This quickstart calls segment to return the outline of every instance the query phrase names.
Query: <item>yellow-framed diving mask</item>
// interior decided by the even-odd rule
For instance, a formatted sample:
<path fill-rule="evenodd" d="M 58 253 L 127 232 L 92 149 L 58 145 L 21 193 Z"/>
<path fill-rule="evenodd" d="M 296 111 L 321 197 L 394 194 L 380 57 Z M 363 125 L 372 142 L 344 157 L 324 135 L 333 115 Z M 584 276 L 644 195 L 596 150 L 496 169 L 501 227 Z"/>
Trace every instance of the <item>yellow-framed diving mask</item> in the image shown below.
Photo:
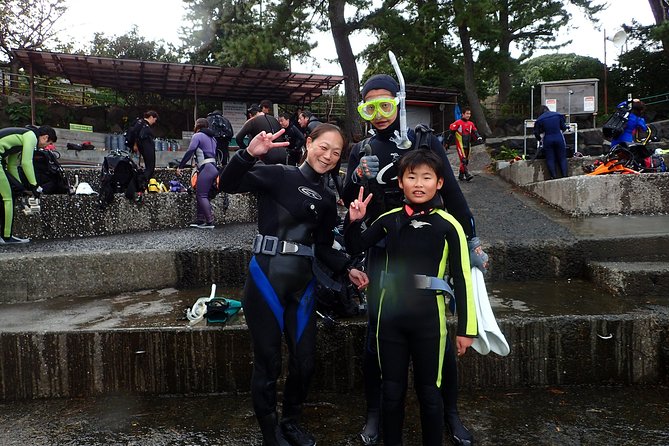
<path fill-rule="evenodd" d="M 357 110 L 362 118 L 367 121 L 372 121 L 378 114 L 384 118 L 389 118 L 397 111 L 397 107 L 400 101 L 396 96 L 395 98 L 378 98 L 358 104 Z"/>

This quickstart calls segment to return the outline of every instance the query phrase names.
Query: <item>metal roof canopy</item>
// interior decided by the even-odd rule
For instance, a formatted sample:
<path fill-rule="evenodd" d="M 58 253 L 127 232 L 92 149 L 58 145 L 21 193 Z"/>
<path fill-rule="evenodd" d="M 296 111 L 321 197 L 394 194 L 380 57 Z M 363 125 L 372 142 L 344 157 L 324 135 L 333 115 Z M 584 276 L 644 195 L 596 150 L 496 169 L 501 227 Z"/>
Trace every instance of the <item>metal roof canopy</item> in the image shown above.
<path fill-rule="evenodd" d="M 103 57 L 24 50 L 14 50 L 15 55 L 23 67 L 32 73 L 48 76 L 66 78 L 72 83 L 111 88 L 122 92 L 135 91 L 156 93 L 169 97 L 195 96 L 197 98 L 223 99 L 227 101 L 256 102 L 265 99 L 269 99 L 276 103 L 293 104 L 308 104 L 322 95 L 322 91 L 332 89 L 344 80 L 345 76 L 308 74 L 269 70 L 230 68 L 226 67 L 107 58 Z"/>

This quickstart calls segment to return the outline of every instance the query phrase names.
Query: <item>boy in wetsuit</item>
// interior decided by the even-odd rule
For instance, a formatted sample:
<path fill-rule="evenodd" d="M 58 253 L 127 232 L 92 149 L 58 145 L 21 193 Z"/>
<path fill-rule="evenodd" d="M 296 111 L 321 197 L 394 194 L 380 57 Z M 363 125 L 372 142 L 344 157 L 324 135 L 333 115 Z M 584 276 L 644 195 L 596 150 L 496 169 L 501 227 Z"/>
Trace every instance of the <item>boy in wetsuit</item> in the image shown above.
<path fill-rule="evenodd" d="M 478 332 L 470 269 L 468 244 L 464 230 L 454 217 L 444 211 L 442 198 L 438 193 L 444 184 L 442 160 L 434 151 L 419 149 L 410 152 L 399 160 L 398 182 L 405 198 L 403 205 L 383 214 L 363 232 L 361 227 L 372 193 L 363 200 L 364 193 L 361 187 L 357 198 L 349 206 L 350 224 L 345 233 L 347 250 L 353 254 L 360 253 L 384 239 L 387 261 L 381 276 L 381 297 L 378 310 L 377 340 L 378 344 L 378 358 L 383 378 L 382 417 L 382 428 L 385 446 L 401 445 L 404 414 L 404 400 L 407 388 L 409 360 L 413 361 L 414 385 L 420 405 L 423 445 L 442 445 L 444 418 L 441 392 L 443 363 L 446 349 L 446 299 L 451 295 L 455 297 L 458 320 L 456 343 L 458 355 L 463 355 Z M 452 277 L 454 293 L 444 278 Z"/>
<path fill-rule="evenodd" d="M 369 225 L 385 212 L 402 205 L 403 194 L 398 185 L 397 164 L 402 157 L 421 146 L 417 133 L 412 129 L 408 129 L 407 135 L 413 146 L 408 149 L 399 148 L 393 138 L 395 134 L 401 133 L 398 104 L 399 84 L 390 75 L 380 74 L 368 78 L 361 91 L 363 101 L 358 108 L 361 117 L 370 123 L 376 134 L 358 143 L 351 150 L 348 162 L 349 169 L 346 176 L 342 197 L 347 207 L 358 196 L 360 187 L 375 195 L 367 209 L 366 220 Z M 363 445 L 374 445 L 379 443 L 379 432 L 381 397 L 381 375 L 377 358 L 376 325 L 381 291 L 378 286 L 381 272 L 385 264 L 386 252 L 381 244 L 367 250 L 367 273 L 371 282 L 367 292 L 368 316 L 368 330 L 363 355 L 363 373 L 367 412 L 365 424 L 360 434 Z M 427 138 L 428 147 L 442 159 L 443 167 L 442 176 L 444 183 L 439 193 L 449 214 L 453 215 L 462 226 L 468 238 L 472 263 L 484 270 L 487 266 L 487 255 L 482 251 L 480 239 L 476 236 L 474 219 L 451 168 L 446 154 L 437 138 Z M 444 402 L 445 421 L 452 441 L 458 446 L 471 446 L 474 438 L 460 420 L 457 405 L 457 365 L 454 349 L 447 345 L 443 373 L 446 381 L 442 387 Z"/>

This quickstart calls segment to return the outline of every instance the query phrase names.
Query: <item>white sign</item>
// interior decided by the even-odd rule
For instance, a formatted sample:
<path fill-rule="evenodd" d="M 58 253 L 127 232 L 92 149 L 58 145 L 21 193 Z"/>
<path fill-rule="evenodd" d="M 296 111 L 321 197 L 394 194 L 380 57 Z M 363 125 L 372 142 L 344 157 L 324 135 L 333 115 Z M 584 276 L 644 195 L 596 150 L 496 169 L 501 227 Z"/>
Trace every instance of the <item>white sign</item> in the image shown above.
<path fill-rule="evenodd" d="M 247 107 L 246 103 L 242 102 L 230 102 L 224 101 L 222 104 L 222 113 L 230 122 L 233 128 L 233 131 L 235 135 L 243 126 L 246 121 L 246 113 Z"/>
<path fill-rule="evenodd" d="M 593 96 L 584 96 L 584 111 L 587 112 L 594 112 L 595 110 L 595 97 Z"/>
<path fill-rule="evenodd" d="M 545 102 L 546 107 L 551 111 L 554 112 L 558 111 L 557 110 L 557 99 L 546 99 Z"/>

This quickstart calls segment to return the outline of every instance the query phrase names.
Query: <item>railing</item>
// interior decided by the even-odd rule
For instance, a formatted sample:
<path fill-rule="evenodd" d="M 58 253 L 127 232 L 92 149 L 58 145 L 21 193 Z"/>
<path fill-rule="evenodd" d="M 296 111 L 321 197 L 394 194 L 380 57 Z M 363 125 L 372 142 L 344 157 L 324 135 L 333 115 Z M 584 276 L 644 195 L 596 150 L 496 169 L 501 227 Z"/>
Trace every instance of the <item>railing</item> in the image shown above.
<path fill-rule="evenodd" d="M 97 89 L 87 85 L 73 84 L 68 83 L 62 80 L 46 78 L 38 76 L 34 76 L 34 93 L 36 98 L 68 104 L 79 105 L 84 105 L 117 103 L 119 99 L 115 93 L 109 90 L 103 89 Z M 0 70 L 0 92 L 4 95 L 13 95 L 30 96 L 30 77 L 25 74 L 17 74 L 4 70 Z"/>
<path fill-rule="evenodd" d="M 664 94 L 660 94 L 642 98 L 640 98 L 646 105 L 655 104 L 669 101 L 669 93 L 662 93 Z"/>

